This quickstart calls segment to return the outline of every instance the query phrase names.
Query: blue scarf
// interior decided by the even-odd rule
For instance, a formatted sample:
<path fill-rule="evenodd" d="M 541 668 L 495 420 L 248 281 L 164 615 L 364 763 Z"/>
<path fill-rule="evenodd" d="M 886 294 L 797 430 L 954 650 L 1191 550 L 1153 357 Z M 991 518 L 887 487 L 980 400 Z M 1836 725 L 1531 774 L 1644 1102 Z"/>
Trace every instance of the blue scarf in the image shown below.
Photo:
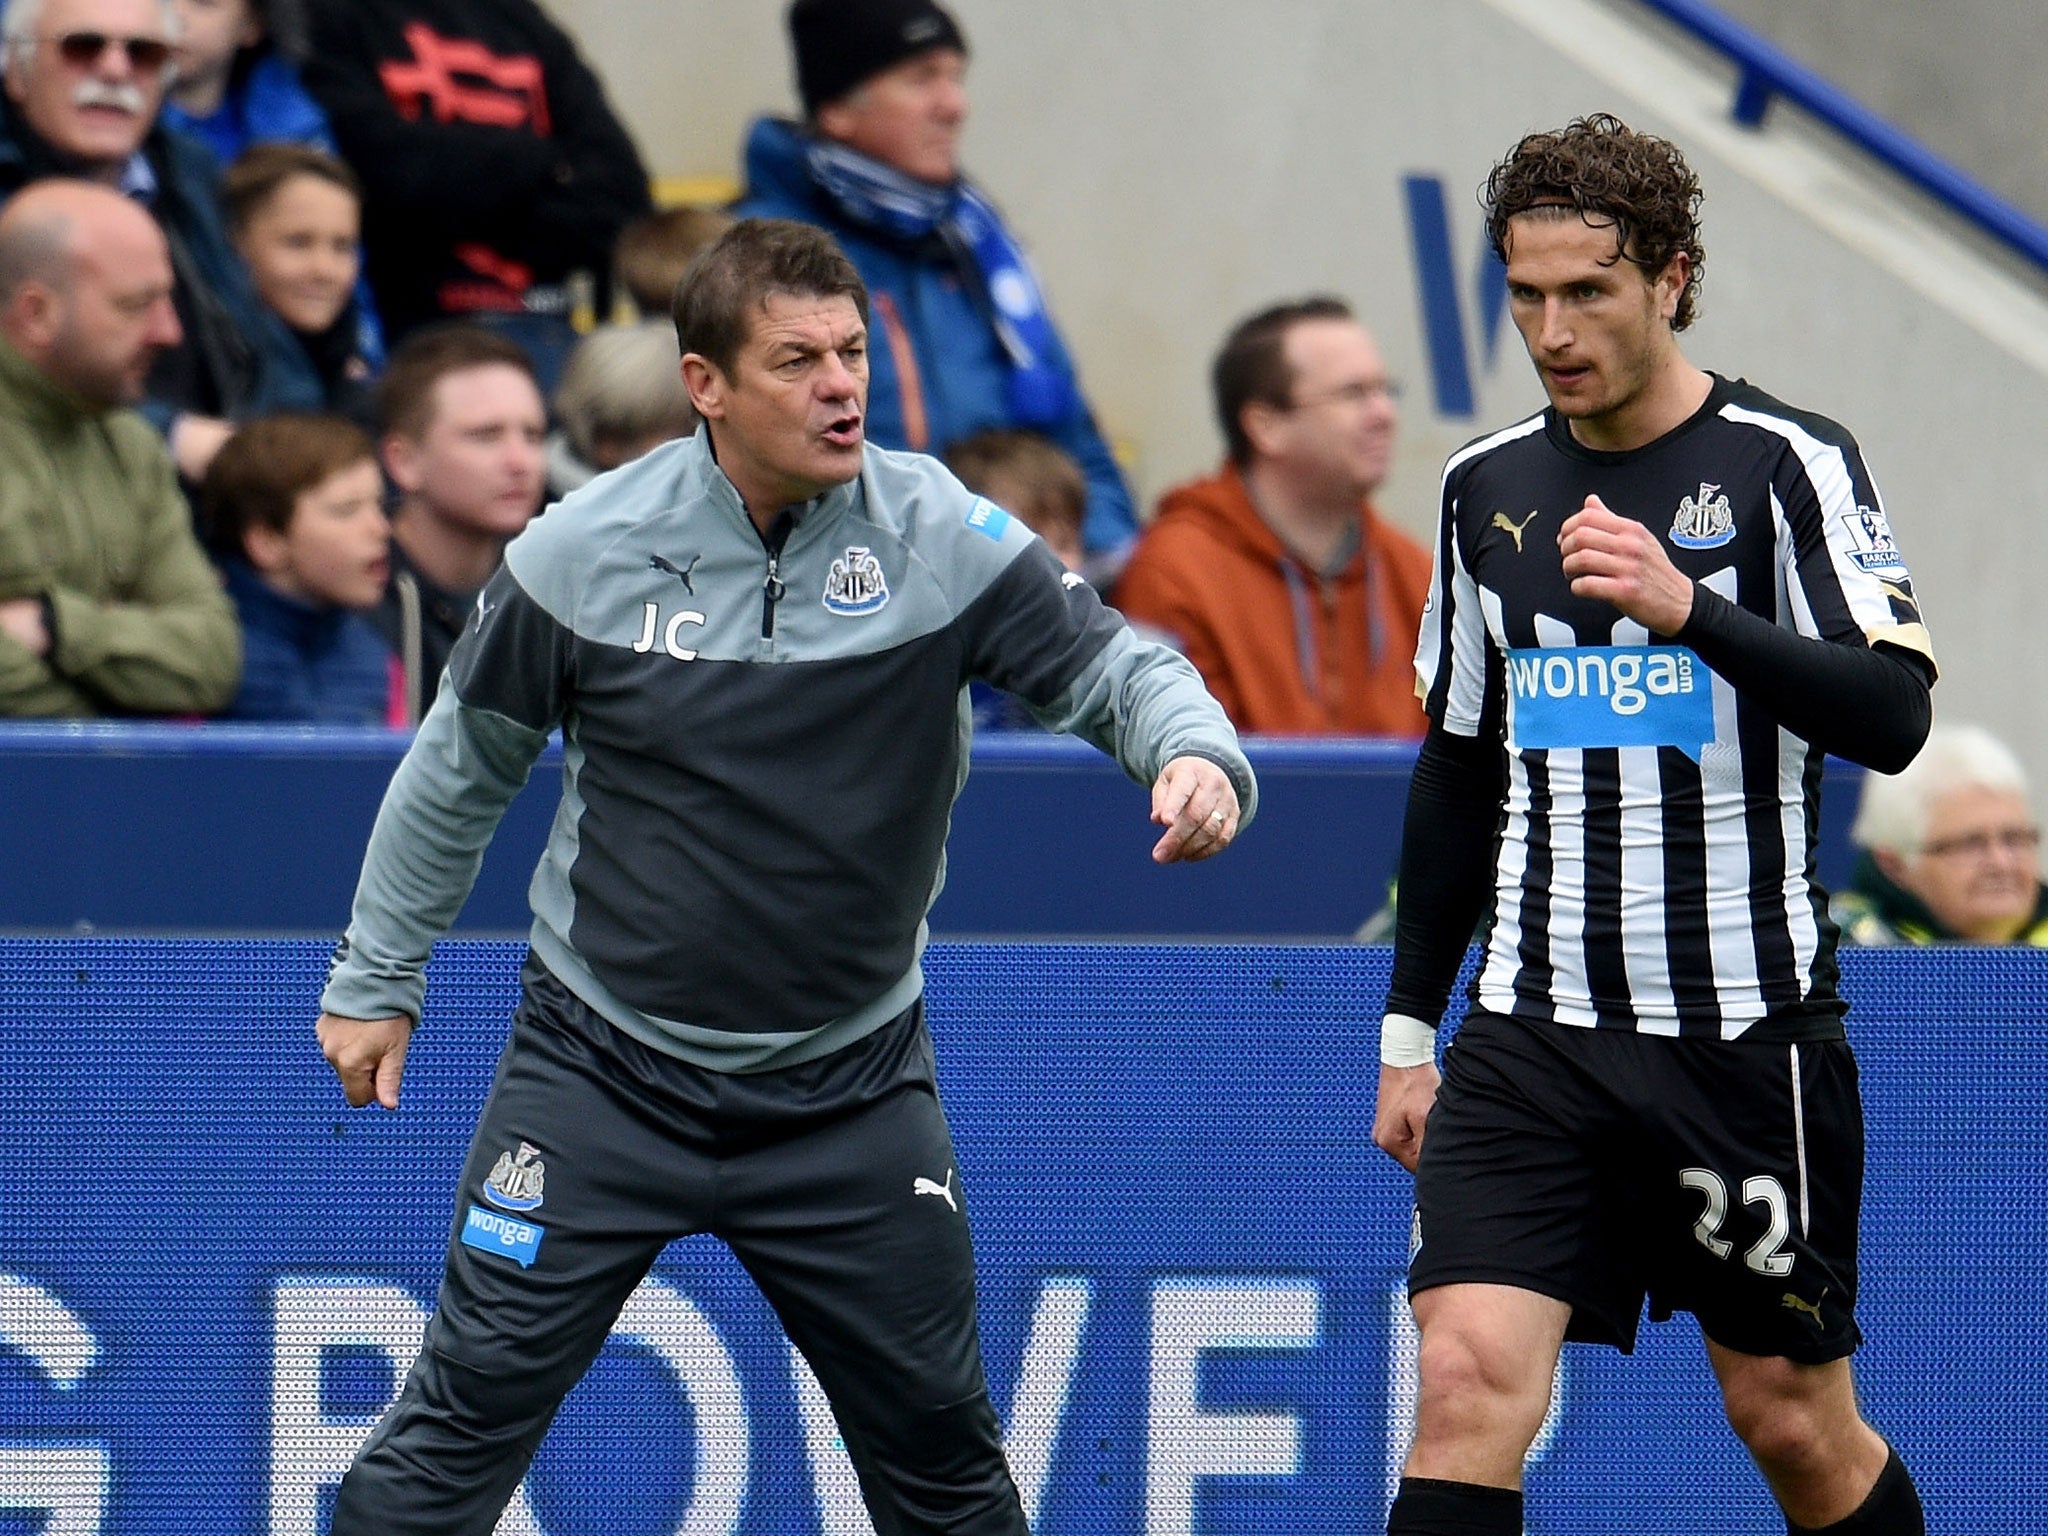
<path fill-rule="evenodd" d="M 1056 349 L 1055 333 L 1041 293 L 1022 252 L 992 206 L 965 179 L 943 187 L 921 182 L 840 144 L 814 139 L 805 147 L 810 171 L 818 186 L 846 217 L 898 239 L 915 240 L 937 233 L 960 257 L 978 279 L 986 310 L 1010 364 L 1008 391 L 1013 419 L 1018 425 L 1046 430 L 1068 418 L 1077 402 L 1071 377 L 1051 362 Z"/>

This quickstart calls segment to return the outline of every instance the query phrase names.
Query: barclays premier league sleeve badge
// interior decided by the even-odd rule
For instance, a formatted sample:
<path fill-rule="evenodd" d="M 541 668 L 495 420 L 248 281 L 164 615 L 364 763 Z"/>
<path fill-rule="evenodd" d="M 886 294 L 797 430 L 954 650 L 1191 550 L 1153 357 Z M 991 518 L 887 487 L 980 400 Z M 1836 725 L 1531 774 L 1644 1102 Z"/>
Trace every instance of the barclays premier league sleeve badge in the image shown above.
<path fill-rule="evenodd" d="M 1711 672 L 1690 649 L 1678 646 L 1515 648 L 1507 653 L 1509 742 L 1518 749 L 1570 749 L 1672 746 L 1696 762 L 1715 735 Z"/>

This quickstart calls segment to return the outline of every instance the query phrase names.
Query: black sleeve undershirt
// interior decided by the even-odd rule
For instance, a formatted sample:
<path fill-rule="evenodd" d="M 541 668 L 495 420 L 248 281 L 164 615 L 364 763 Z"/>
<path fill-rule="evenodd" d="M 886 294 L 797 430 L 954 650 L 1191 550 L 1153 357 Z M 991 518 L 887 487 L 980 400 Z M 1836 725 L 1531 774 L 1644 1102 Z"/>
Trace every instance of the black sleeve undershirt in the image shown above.
<path fill-rule="evenodd" d="M 1505 787 L 1505 759 L 1497 731 L 1483 728 L 1476 737 L 1457 736 L 1432 723 L 1421 747 L 1411 779 L 1403 830 L 1397 886 L 1394 971 L 1386 1009 L 1434 1024 L 1441 1018 L 1473 932 L 1482 915 L 1491 889 L 1496 840 Z"/>
<path fill-rule="evenodd" d="M 1867 648 L 1804 636 L 1779 626 L 1696 584 L 1690 617 L 1674 639 L 1691 649 L 1716 673 L 1784 728 L 1817 748 L 1882 773 L 1895 773 L 1910 763 L 1926 739 L 1931 723 L 1932 664 L 1919 654 L 1883 643 Z"/>

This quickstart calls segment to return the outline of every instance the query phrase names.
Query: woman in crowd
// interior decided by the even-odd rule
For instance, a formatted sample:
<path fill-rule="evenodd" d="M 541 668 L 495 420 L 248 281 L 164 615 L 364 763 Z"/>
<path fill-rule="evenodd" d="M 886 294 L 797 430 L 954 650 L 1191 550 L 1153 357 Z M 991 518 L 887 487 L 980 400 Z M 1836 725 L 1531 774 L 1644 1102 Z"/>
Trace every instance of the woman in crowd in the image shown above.
<path fill-rule="evenodd" d="M 273 142 L 250 146 L 227 171 L 223 187 L 231 239 L 250 272 L 258 296 L 298 341 L 323 389 L 325 407 L 373 429 L 376 421 L 368 387 L 379 348 L 363 316 L 359 298 L 361 197 L 355 174 L 337 158 L 303 145 Z"/>

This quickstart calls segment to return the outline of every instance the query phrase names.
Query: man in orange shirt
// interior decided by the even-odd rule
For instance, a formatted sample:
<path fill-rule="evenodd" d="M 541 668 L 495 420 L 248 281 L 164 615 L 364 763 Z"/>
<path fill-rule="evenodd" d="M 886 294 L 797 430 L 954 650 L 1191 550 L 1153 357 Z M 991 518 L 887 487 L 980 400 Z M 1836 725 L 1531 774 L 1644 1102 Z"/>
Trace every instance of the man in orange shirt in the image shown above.
<path fill-rule="evenodd" d="M 1168 491 L 1115 588 L 1115 602 L 1131 620 L 1162 630 L 1178 643 L 1241 732 L 1422 735 L 1425 721 L 1414 691 L 1412 652 L 1431 575 L 1428 551 L 1379 517 L 1369 499 L 1388 469 L 1398 420 L 1394 391 L 1372 338 L 1340 299 L 1317 297 L 1267 308 L 1237 325 L 1213 365 L 1214 395 L 1229 457 L 1217 474 Z"/>

